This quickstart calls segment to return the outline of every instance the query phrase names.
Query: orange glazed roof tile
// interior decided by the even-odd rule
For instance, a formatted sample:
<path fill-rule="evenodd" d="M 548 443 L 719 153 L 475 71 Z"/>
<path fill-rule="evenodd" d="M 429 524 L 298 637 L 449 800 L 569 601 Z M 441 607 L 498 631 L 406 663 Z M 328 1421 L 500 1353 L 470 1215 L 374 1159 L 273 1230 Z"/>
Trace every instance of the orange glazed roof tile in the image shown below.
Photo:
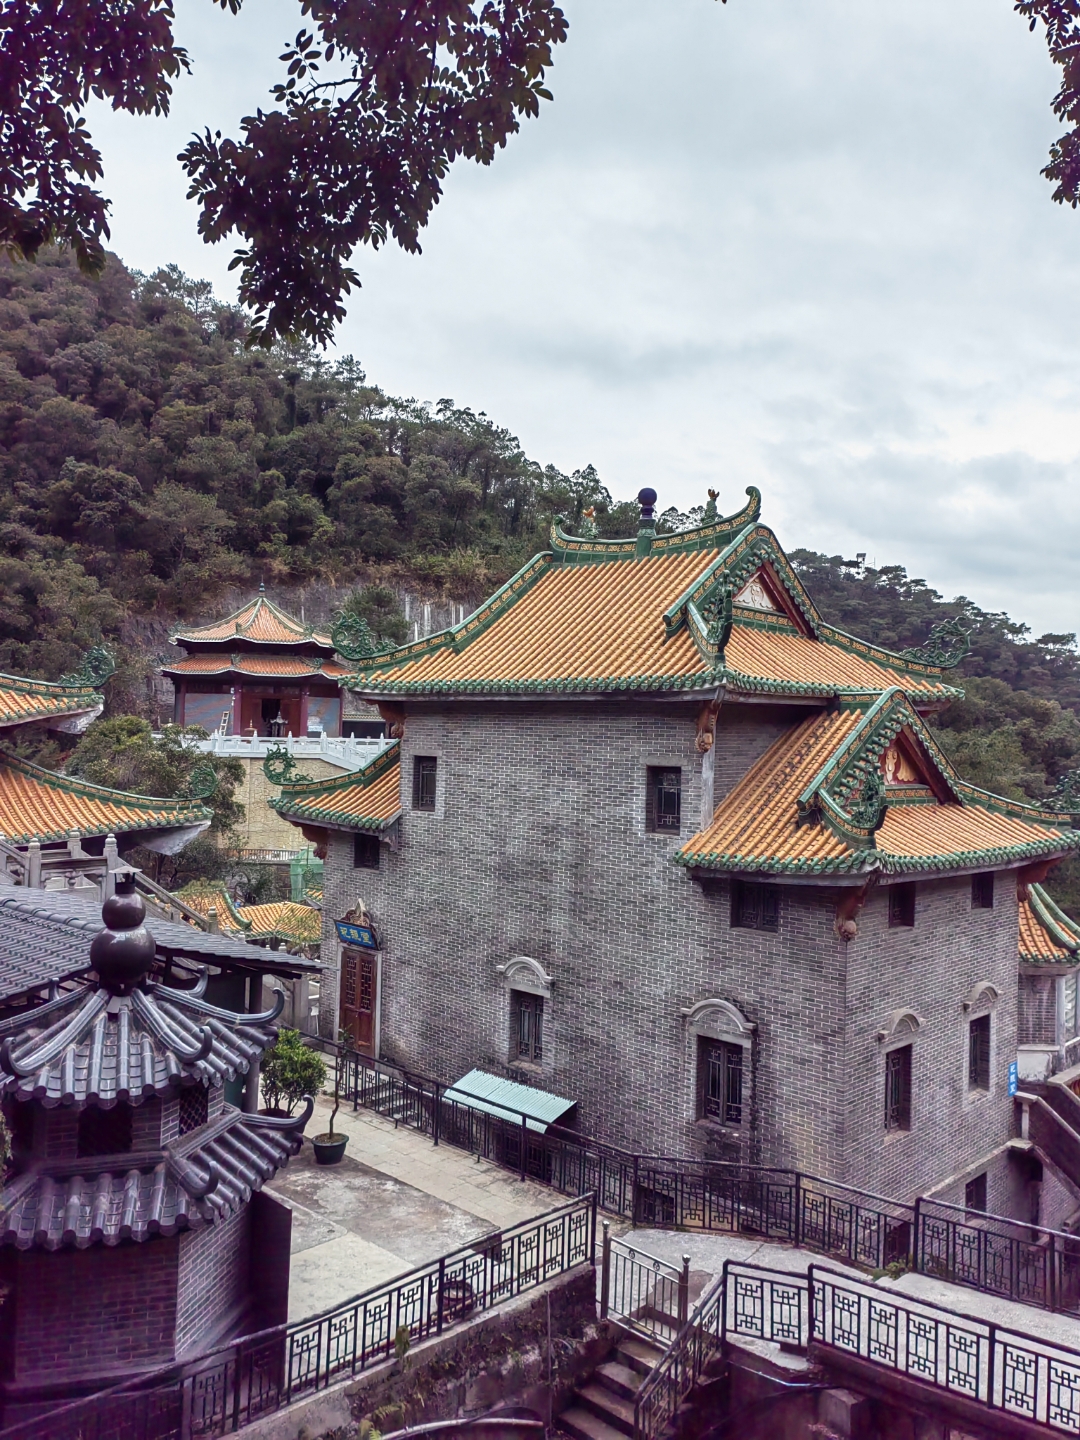
<path fill-rule="evenodd" d="M 197 826 L 204 829 L 212 819 L 212 812 L 199 802 L 132 795 L 52 772 L 0 750 L 0 834 L 13 844 L 26 844 L 35 839 L 43 842 L 64 840 L 72 829 L 84 837 L 138 831 L 157 831 Z"/>
<path fill-rule="evenodd" d="M 992 865 L 1069 852 L 1080 840 L 1065 818 L 990 796 L 947 775 L 944 801 L 928 784 L 906 785 L 889 794 L 882 783 L 877 816 L 865 815 L 866 797 L 843 785 L 845 766 L 851 786 L 863 787 L 878 770 L 882 741 L 875 750 L 871 725 L 879 727 L 887 744 L 902 728 L 930 746 L 932 742 L 901 694 L 893 692 L 866 709 L 859 707 L 811 716 L 778 739 L 718 806 L 711 825 L 688 841 L 675 857 L 680 864 L 700 869 L 817 875 L 879 871 L 890 874 Z M 936 752 L 925 757 L 937 767 L 945 763 Z"/>
<path fill-rule="evenodd" d="M 1041 886 L 1033 884 L 1028 886 L 1019 903 L 1019 957 L 1021 962 L 1036 965 L 1062 964 L 1072 966 L 1080 963 L 1080 926 L 1060 909 Z"/>
<path fill-rule="evenodd" d="M 395 742 L 366 765 L 355 771 L 330 779 L 282 785 L 280 796 L 267 800 L 269 805 L 292 823 L 340 829 L 378 831 L 386 828 L 395 821 L 401 812 L 400 789 L 400 744 Z"/>
<path fill-rule="evenodd" d="M 223 643 L 239 639 L 250 643 L 276 645 L 314 644 L 332 653 L 333 647 L 329 634 L 317 631 L 283 611 L 261 594 L 231 615 L 203 627 L 175 632 L 173 639 L 179 643 L 196 645 L 200 644 Z"/>
<path fill-rule="evenodd" d="M 103 703 L 101 695 L 94 688 L 31 680 L 0 674 L 0 728 L 55 717 L 87 715 L 92 716 L 101 710 Z"/>
<path fill-rule="evenodd" d="M 252 939 L 277 938 L 293 943 L 308 945 L 318 944 L 321 938 L 321 916 L 319 911 L 310 906 L 291 901 L 279 901 L 259 905 L 239 907 L 238 912 L 250 927 L 249 934 Z"/>
<path fill-rule="evenodd" d="M 347 668 L 338 662 L 315 657 L 244 654 L 222 655 L 207 653 L 186 656 L 163 667 L 162 673 L 181 677 L 190 676 L 207 676 L 235 673 L 256 678 L 297 678 L 322 677 L 335 680 L 349 673 Z"/>
<path fill-rule="evenodd" d="M 736 535 L 728 522 L 715 521 L 696 530 L 642 538 L 643 554 L 636 553 L 637 541 L 585 541 L 553 530 L 552 550 L 535 557 L 467 620 L 449 630 L 364 660 L 344 683 L 363 695 L 508 694 L 626 691 L 671 691 L 724 686 L 732 692 L 798 694 L 828 698 L 837 693 L 883 691 L 898 684 L 922 699 L 946 700 L 961 693 L 944 684 L 940 668 L 914 652 L 908 659 L 849 637 L 823 623 L 771 531 L 752 522 Z M 764 609 L 732 596 L 753 592 L 757 576 Z"/>

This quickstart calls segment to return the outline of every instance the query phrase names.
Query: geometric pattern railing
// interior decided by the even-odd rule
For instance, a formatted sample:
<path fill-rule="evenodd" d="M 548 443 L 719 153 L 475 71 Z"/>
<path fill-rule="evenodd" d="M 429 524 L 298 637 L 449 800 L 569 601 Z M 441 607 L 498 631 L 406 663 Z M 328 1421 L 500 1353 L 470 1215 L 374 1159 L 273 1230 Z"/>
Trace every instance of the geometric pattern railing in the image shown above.
<path fill-rule="evenodd" d="M 664 1348 L 688 1319 L 689 1257 L 684 1255 L 681 1269 L 611 1236 L 608 1222 L 604 1221 L 602 1227 L 599 1303 L 600 1318 L 616 1317 L 625 1325 L 644 1334 Z"/>
<path fill-rule="evenodd" d="M 1080 1353 L 997 1325 L 812 1265 L 801 1275 L 728 1261 L 716 1286 L 703 1300 L 638 1393 L 635 1411 L 636 1440 L 658 1440 L 711 1359 L 722 1353 L 724 1340 L 740 1338 L 817 1347 L 826 1361 L 829 1350 L 919 1382 L 949 1396 L 1068 1435 L 1080 1435 Z"/>
<path fill-rule="evenodd" d="M 357 1374 L 393 1355 L 399 1330 L 406 1327 L 412 1345 L 473 1314 L 477 1314 L 595 1258 L 596 1198 L 586 1195 L 543 1216 L 482 1239 L 314 1317 L 243 1338 L 189 1363 L 52 1412 L 49 1416 L 0 1431 L 0 1440 L 133 1440 L 205 1440 L 230 1433 L 309 1394 Z"/>
<path fill-rule="evenodd" d="M 527 1127 L 522 1113 L 484 1101 L 497 1115 L 445 1098 L 446 1087 L 425 1077 L 403 1076 L 364 1056 L 346 1052 L 340 1059 L 342 1092 L 358 1107 L 369 1108 L 431 1136 L 435 1143 L 449 1143 L 546 1184 L 562 1194 L 596 1193 L 600 1208 L 643 1227 L 702 1230 L 748 1235 L 804 1247 L 832 1259 L 869 1269 L 884 1269 L 893 1264 L 1042 1308 L 1080 1314 L 1080 1238 L 974 1212 L 923 1198 L 907 1204 L 789 1170 L 692 1159 L 640 1156 L 552 1125 L 544 1133 Z"/>

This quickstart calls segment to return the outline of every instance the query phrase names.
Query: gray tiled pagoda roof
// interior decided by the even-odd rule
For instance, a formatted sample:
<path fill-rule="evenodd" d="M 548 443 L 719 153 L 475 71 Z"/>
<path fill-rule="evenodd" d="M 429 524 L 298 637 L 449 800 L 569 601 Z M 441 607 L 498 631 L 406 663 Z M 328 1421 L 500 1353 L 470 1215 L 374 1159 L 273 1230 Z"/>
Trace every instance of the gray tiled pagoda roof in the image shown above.
<path fill-rule="evenodd" d="M 120 1101 L 137 1104 L 152 1095 L 168 1095 L 180 1084 L 220 1084 L 247 1073 L 254 1061 L 275 1042 L 276 1030 L 270 1022 L 280 1011 L 280 1002 L 262 1016 L 237 1016 L 208 1004 L 195 994 L 149 984 L 126 995 L 110 996 L 104 988 L 79 989 L 35 1010 L 0 1023 L 0 1090 L 20 1100 L 33 1099 L 46 1106 L 95 1104 L 106 1109 Z"/>
<path fill-rule="evenodd" d="M 85 1248 L 96 1243 L 115 1245 L 124 1240 L 143 1241 L 155 1235 L 169 1235 L 228 1217 L 299 1151 L 310 1108 L 287 1130 L 278 1122 L 244 1114 L 229 1106 L 217 1121 L 163 1151 L 48 1164 L 32 1168 L 5 1187 L 0 1222 L 0 1243 L 24 1249 Z"/>
<path fill-rule="evenodd" d="M 103 929 L 100 898 L 62 891 L 46 891 L 11 885 L 0 879 L 0 919 L 11 916 L 40 923 L 40 938 L 35 942 L 29 929 L 16 933 L 22 941 L 18 954 L 28 963 L 36 957 L 41 967 L 49 966 L 52 947 L 76 937 L 83 948 L 84 964 L 61 974 L 46 973 L 26 986 L 9 986 L 6 981 L 6 948 L 0 948 L 0 997 L 89 969 L 89 939 Z M 318 962 L 268 949 L 217 933 L 203 931 L 191 925 L 154 919 L 151 928 L 160 954 L 165 957 L 177 956 L 228 968 L 238 967 L 287 976 L 318 972 Z"/>
<path fill-rule="evenodd" d="M 9 909 L 0 904 L 0 1001 L 82 974 L 89 968 L 89 941 L 86 931 Z"/>

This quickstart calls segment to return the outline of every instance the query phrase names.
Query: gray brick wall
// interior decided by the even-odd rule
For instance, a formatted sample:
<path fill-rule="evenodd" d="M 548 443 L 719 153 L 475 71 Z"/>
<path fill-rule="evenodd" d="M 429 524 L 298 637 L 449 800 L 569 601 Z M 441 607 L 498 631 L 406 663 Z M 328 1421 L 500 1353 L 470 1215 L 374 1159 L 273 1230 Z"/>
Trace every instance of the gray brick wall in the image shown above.
<path fill-rule="evenodd" d="M 717 1153 L 715 1132 L 695 1122 L 696 1044 L 680 1011 L 708 998 L 730 1000 L 754 1026 L 751 1115 L 743 1128 L 742 1155 L 908 1196 L 994 1149 L 1011 1131 L 1004 1071 L 1016 1045 L 1016 898 L 1010 876 L 999 877 L 995 909 L 972 911 L 968 878 L 921 883 L 914 930 L 889 930 L 885 888 L 873 893 L 859 917 L 859 935 L 847 946 L 834 933 L 836 890 L 784 885 L 777 933 L 731 928 L 728 884 L 704 892 L 670 857 L 699 828 L 703 761 L 695 749 L 694 711 L 629 704 L 578 708 L 528 705 L 408 713 L 403 752 L 402 846 L 375 871 L 352 869 L 352 836 L 331 836 L 326 873 L 324 959 L 337 957 L 332 921 L 363 898 L 383 927 L 382 1053 L 440 1078 L 455 1079 L 475 1064 L 493 1068 L 510 1060 L 510 1001 L 497 967 L 519 954 L 535 958 L 555 979 L 546 1008 L 545 1055 L 536 1083 L 578 1102 L 578 1127 L 600 1138 L 654 1154 Z M 728 706 L 721 710 L 715 753 L 714 799 L 718 800 L 802 710 Z M 914 1038 L 914 1126 L 910 1134 L 884 1134 L 884 1051 L 876 1032 L 903 1006 L 926 1020 Z M 1000 990 L 993 1021 L 992 1089 L 986 1096 L 967 1092 L 965 995 L 982 979 Z M 645 834 L 646 766 L 678 763 L 683 769 L 683 826 L 680 838 Z M 434 815 L 411 810 L 412 761 L 419 754 L 439 757 L 439 808 Z M 323 1033 L 335 1026 L 336 977 L 331 968 L 323 984 Z"/>
<path fill-rule="evenodd" d="M 1057 1045 L 1057 976 L 1041 971 L 1030 970 L 1025 967 L 1019 973 L 1018 1004 L 1018 1044 Z"/>

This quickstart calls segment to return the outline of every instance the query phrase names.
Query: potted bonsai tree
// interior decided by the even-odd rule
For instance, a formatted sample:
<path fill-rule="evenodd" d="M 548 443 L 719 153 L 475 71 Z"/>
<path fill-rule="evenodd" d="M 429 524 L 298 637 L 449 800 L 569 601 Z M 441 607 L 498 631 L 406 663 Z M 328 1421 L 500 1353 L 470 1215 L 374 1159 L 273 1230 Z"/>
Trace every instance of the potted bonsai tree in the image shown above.
<path fill-rule="evenodd" d="M 347 1031 L 341 1031 L 340 1038 L 342 1048 L 334 1067 L 334 1102 L 328 1131 L 313 1137 L 312 1143 L 317 1163 L 321 1165 L 337 1164 L 343 1158 L 348 1137 L 334 1130 L 334 1123 L 340 1104 L 339 1088 L 342 1058 L 347 1054 L 351 1046 L 351 1038 Z"/>
<path fill-rule="evenodd" d="M 275 1044 L 264 1056 L 261 1077 L 262 1092 L 267 1114 L 292 1115 L 296 1107 L 306 1095 L 318 1095 L 326 1082 L 326 1065 L 320 1056 L 304 1042 L 299 1031 L 282 1028 Z"/>

